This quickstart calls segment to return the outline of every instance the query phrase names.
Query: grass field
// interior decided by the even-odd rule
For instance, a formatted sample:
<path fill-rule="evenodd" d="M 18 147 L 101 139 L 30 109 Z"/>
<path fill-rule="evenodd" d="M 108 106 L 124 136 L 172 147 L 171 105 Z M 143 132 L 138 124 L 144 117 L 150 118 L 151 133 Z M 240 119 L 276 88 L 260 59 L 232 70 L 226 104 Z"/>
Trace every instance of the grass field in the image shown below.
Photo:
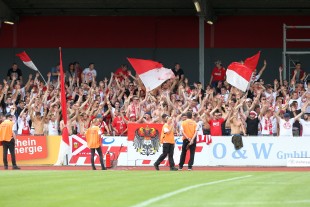
<path fill-rule="evenodd" d="M 310 179 L 309 172 L 240 172 L 206 171 L 179 171 L 175 172 L 165 171 L 77 171 L 9 171 L 0 171 L 0 206 L 5 207 L 10 206 L 14 207 L 59 206 L 81 206 L 85 207 L 92 206 L 117 207 L 128 206 L 143 207 L 141 206 L 172 207 L 195 206 L 199 207 L 206 206 L 262 206 L 266 207 L 285 206 L 310 206 Z"/>

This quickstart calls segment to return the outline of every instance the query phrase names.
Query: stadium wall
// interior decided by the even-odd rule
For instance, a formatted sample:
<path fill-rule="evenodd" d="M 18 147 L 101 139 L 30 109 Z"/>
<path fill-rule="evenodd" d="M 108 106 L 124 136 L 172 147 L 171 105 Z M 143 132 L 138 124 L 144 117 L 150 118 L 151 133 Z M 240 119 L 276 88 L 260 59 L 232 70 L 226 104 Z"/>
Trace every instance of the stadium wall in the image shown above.
<path fill-rule="evenodd" d="M 126 57 L 132 57 L 159 60 L 167 67 L 173 67 L 175 62 L 180 63 L 191 81 L 198 80 L 198 49 L 199 43 L 198 39 L 199 27 L 197 17 L 93 17 L 45 16 L 41 17 L 30 16 L 22 18 L 14 26 L 2 24 L 0 31 L 0 69 L 6 71 L 13 62 L 17 62 L 27 75 L 29 72 L 15 56 L 16 53 L 26 50 L 42 73 L 47 73 L 58 61 L 58 46 L 63 47 L 63 55 L 65 67 L 71 62 L 78 60 L 84 68 L 91 62 L 95 63 L 101 79 L 108 75 L 123 63 L 127 63 Z M 310 21 L 310 16 L 221 16 L 213 26 L 205 24 L 205 63 L 206 73 L 205 81 L 209 80 L 214 61 L 220 59 L 226 67 L 230 62 L 240 60 L 252 55 L 258 51 L 262 50 L 262 56 L 259 67 L 261 67 L 263 58 L 268 61 L 268 75 L 262 76 L 268 83 L 278 76 L 278 69 L 282 59 L 282 31 L 283 23 L 290 25 L 308 25 Z M 289 30 L 288 38 L 310 38 L 310 30 Z M 287 46 L 296 50 L 309 50 L 310 43 L 291 43 Z M 310 63 L 310 59 L 306 55 L 291 58 L 301 60 L 305 69 Z"/>

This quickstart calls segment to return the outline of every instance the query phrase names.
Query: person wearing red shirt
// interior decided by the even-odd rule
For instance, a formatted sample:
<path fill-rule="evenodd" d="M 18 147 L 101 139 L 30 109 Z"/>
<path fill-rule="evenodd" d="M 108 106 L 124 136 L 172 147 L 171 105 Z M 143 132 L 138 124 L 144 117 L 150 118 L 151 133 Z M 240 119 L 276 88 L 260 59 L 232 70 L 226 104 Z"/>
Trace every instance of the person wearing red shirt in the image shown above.
<path fill-rule="evenodd" d="M 215 119 L 210 120 L 209 122 L 210 128 L 210 132 L 211 136 L 222 136 L 222 124 L 225 120 L 222 118 L 220 118 L 221 114 L 220 113 L 216 113 L 218 114 L 215 114 Z"/>
<path fill-rule="evenodd" d="M 231 112 L 230 111 L 224 116 L 226 117 L 222 117 L 222 113 L 217 110 L 216 110 L 213 117 L 209 118 L 207 120 L 210 126 L 210 135 L 213 136 L 222 136 L 222 125 L 229 116 L 230 116 Z M 212 115 L 213 113 L 211 112 L 210 114 Z"/>
<path fill-rule="evenodd" d="M 114 113 L 114 119 L 113 117 L 112 127 L 116 137 L 117 136 L 127 135 L 127 125 L 120 113 L 122 113 L 118 110 L 120 109 L 116 109 Z"/>
<path fill-rule="evenodd" d="M 216 88 L 219 81 L 220 81 L 224 82 L 226 78 L 226 70 L 222 65 L 221 61 L 216 61 L 215 64 L 216 65 L 213 69 L 211 75 L 210 81 L 210 85 L 215 88 L 215 86 Z"/>
<path fill-rule="evenodd" d="M 125 78 L 123 77 L 129 77 L 129 73 L 127 65 L 123 64 L 122 64 L 120 68 L 118 68 L 114 74 L 114 78 L 115 77 L 119 79 L 119 81 L 121 81 Z"/>

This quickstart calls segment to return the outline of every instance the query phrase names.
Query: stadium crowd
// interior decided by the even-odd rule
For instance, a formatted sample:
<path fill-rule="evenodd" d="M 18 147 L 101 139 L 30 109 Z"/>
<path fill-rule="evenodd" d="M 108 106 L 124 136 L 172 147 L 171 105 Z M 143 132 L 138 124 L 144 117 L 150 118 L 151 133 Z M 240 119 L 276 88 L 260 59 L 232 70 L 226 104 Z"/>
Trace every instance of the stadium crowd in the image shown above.
<path fill-rule="evenodd" d="M 166 114 L 171 117 L 175 127 L 175 135 L 181 135 L 181 122 L 186 119 L 186 112 L 191 111 L 198 126 L 198 131 L 215 136 L 246 135 L 255 136 L 259 135 L 266 136 L 285 136 L 289 135 L 300 136 L 310 135 L 310 95 L 309 90 L 310 86 L 306 74 L 301 68 L 301 63 L 297 62 L 290 81 L 282 80 L 282 68 L 279 68 L 279 79 L 275 78 L 273 84 L 265 84 L 261 76 L 268 66 L 266 61 L 261 69 L 254 73 L 247 92 L 245 93 L 232 86 L 225 81 L 226 71 L 221 62 L 216 60 L 210 81 L 205 87 L 199 82 L 190 83 L 179 63 L 172 69 L 176 78 L 168 80 L 154 90 L 147 92 L 138 75 L 133 75 L 126 65 L 121 65 L 110 77 L 103 80 L 98 80 L 94 62 L 90 63 L 88 67 L 83 69 L 78 62 L 70 63 L 65 72 L 65 77 L 68 119 L 67 126 L 70 134 L 84 134 L 94 118 L 100 118 L 102 134 L 118 136 L 127 136 L 127 123 L 163 123 L 162 115 Z M 54 66 L 47 75 L 47 82 L 41 81 L 39 73 L 31 74 L 27 77 L 23 77 L 21 70 L 15 62 L 8 71 L 7 76 L 0 85 L 1 121 L 7 113 L 14 115 L 15 124 L 14 129 L 17 135 L 59 135 L 64 127 L 60 95 L 60 77 L 59 65 Z"/>

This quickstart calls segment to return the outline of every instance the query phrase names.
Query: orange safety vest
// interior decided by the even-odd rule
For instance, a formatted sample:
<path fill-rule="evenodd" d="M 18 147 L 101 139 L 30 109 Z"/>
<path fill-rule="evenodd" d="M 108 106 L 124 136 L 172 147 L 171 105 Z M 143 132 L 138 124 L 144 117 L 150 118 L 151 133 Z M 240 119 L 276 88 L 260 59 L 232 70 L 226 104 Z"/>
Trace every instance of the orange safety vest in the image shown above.
<path fill-rule="evenodd" d="M 161 138 L 160 142 L 163 143 L 168 143 L 173 144 L 175 143 L 174 136 L 174 131 L 172 130 L 172 126 L 169 126 L 167 123 L 163 125 L 161 134 Z M 164 132 L 164 128 L 168 128 L 169 130 L 169 132 L 165 134 Z"/>
<path fill-rule="evenodd" d="M 12 129 L 13 129 L 14 122 L 9 120 L 7 120 L 3 121 L 0 125 L 0 141 L 10 141 L 13 137 L 13 133 Z"/>
<path fill-rule="evenodd" d="M 183 140 L 187 138 L 193 138 L 193 137 L 196 132 L 197 124 L 194 120 L 190 119 L 186 119 L 186 120 L 182 122 L 182 127 L 184 132 L 183 136 Z M 190 137 L 185 137 L 185 135 L 189 136 Z"/>
<path fill-rule="evenodd" d="M 89 148 L 99 148 L 101 145 L 101 141 L 99 133 L 100 129 L 98 126 L 93 126 L 89 128 L 88 128 L 86 132 L 86 138 L 87 144 Z"/>

